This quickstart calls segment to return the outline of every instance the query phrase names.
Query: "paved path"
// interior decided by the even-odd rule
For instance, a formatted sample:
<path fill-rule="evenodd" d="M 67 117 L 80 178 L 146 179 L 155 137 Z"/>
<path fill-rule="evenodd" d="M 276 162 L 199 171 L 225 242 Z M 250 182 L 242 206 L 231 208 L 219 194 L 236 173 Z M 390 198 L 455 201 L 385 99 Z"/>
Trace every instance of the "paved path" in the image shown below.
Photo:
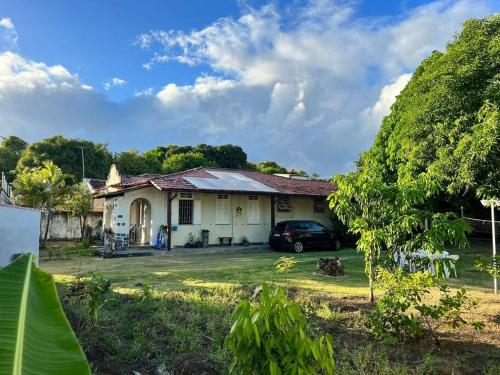
<path fill-rule="evenodd" d="M 258 245 L 238 246 L 216 246 L 205 248 L 185 248 L 177 247 L 172 249 L 172 251 L 168 252 L 164 250 L 159 250 L 152 247 L 131 247 L 126 250 L 118 251 L 115 257 L 153 256 L 181 256 L 199 254 L 232 253 L 254 251 L 268 251 L 270 247 L 266 244 L 256 244 Z M 101 255 L 105 248 L 101 246 L 96 248 L 96 249 Z"/>

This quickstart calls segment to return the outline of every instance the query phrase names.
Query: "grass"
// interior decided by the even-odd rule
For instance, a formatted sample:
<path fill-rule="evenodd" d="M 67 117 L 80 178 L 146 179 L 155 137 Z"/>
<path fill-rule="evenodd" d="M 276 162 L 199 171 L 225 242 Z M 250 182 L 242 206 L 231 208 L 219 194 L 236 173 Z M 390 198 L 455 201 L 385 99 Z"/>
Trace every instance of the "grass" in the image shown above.
<path fill-rule="evenodd" d="M 371 308 L 367 299 L 368 291 L 362 256 L 352 249 L 344 249 L 339 252 L 308 252 L 301 254 L 286 254 L 277 252 L 252 250 L 235 253 L 202 254 L 178 256 L 105 259 L 95 258 L 78 258 L 56 261 L 40 260 L 41 267 L 53 274 L 60 287 L 60 291 L 67 314 L 97 374 L 157 373 L 158 368 L 174 369 L 186 363 L 193 373 L 226 373 L 230 355 L 224 350 L 224 340 L 231 323 L 231 312 L 241 299 L 251 296 L 256 286 L 264 281 L 288 285 L 290 296 L 300 303 L 310 323 L 311 330 L 318 333 L 329 332 L 334 336 L 336 348 L 337 374 L 365 374 L 500 373 L 500 343 L 500 297 L 491 294 L 492 280 L 471 268 L 476 254 L 488 255 L 490 250 L 486 242 L 473 242 L 472 247 L 461 252 L 458 267 L 459 278 L 446 281 L 453 287 L 466 286 L 473 298 L 481 301 L 475 316 L 485 321 L 486 329 L 479 333 L 468 329 L 442 332 L 445 338 L 439 349 L 428 340 L 392 346 L 379 343 L 369 337 L 362 323 L 364 312 Z M 99 272 L 111 281 L 113 292 L 102 310 L 97 326 L 91 328 L 86 321 L 85 306 L 73 301 L 66 288 L 77 275 Z M 340 256 L 346 268 L 347 278 L 330 278 L 312 275 L 319 257 Z M 293 255 L 298 262 L 296 268 L 284 277 L 275 275 L 273 264 L 282 255 Z M 144 285 L 152 285 L 152 298 L 143 293 Z"/>

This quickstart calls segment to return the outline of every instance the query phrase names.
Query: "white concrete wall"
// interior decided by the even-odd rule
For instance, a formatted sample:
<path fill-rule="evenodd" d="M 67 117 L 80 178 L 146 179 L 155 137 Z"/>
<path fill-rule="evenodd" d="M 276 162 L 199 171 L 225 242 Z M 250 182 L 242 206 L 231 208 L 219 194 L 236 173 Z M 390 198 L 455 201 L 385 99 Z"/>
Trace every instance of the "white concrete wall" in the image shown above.
<path fill-rule="evenodd" d="M 216 224 L 216 204 L 217 194 L 211 193 L 193 193 L 193 200 L 201 202 L 201 224 L 178 225 L 179 193 L 172 203 L 172 224 L 178 229 L 172 231 L 172 246 L 184 246 L 188 240 L 190 232 L 195 239 L 201 239 L 201 230 L 205 229 L 209 230 L 209 244 L 214 245 L 219 243 L 219 237 L 233 237 L 233 243 L 240 243 L 243 235 L 252 243 L 263 243 L 267 242 L 271 224 L 271 196 L 259 195 L 260 215 L 260 224 L 247 224 L 248 200 L 248 194 L 230 194 L 230 224 Z M 110 227 L 116 233 L 128 234 L 130 223 L 130 206 L 135 199 L 142 198 L 147 200 L 151 205 L 150 244 L 155 244 L 160 225 L 167 225 L 166 215 L 167 209 L 167 192 L 161 192 L 152 186 L 142 189 L 128 192 L 123 196 L 106 199 L 104 227 Z M 276 223 L 281 221 L 297 219 L 306 220 L 315 220 L 331 228 L 330 212 L 327 208 L 324 213 L 313 213 L 313 199 L 306 197 L 291 197 L 292 212 L 288 213 L 282 213 L 276 212 Z M 241 207 L 241 213 L 237 214 L 237 207 Z"/>
<path fill-rule="evenodd" d="M 81 232 L 79 218 L 63 212 L 53 213 L 49 227 L 48 239 L 71 240 L 81 238 Z M 87 218 L 86 224 L 92 228 L 92 236 L 96 236 L 100 235 L 97 228 L 99 223 L 102 219 L 102 213 L 90 213 Z M 41 228 L 42 238 L 45 232 L 46 220 L 46 215 L 43 213 L 41 220 Z"/>
<path fill-rule="evenodd" d="M 40 212 L 35 210 L 28 209 L 12 206 L 6 206 L 0 205 L 0 268 L 11 262 L 11 258 L 14 254 L 21 253 L 32 252 L 35 256 L 38 265 L 40 225 Z"/>

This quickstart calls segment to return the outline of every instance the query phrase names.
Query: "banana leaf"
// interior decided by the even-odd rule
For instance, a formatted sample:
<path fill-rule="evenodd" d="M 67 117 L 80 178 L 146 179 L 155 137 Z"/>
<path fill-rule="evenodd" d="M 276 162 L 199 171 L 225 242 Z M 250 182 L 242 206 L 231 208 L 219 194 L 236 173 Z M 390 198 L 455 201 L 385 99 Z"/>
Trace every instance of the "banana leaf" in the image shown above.
<path fill-rule="evenodd" d="M 77 339 L 62 309 L 52 276 L 38 268 L 33 261 L 32 253 L 23 255 L 4 268 L 0 269 L 0 375 L 26 375 L 30 374 L 47 375 L 78 375 L 91 373 L 89 365 Z"/>

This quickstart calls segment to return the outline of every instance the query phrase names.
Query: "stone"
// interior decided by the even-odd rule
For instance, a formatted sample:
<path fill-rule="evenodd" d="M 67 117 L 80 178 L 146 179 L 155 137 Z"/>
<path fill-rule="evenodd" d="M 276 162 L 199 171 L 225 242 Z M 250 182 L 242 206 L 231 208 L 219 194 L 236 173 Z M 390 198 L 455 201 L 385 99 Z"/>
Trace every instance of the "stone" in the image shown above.
<path fill-rule="evenodd" d="M 317 265 L 316 272 L 320 274 L 331 276 L 344 276 L 344 267 L 339 257 L 334 257 L 332 258 L 320 258 Z"/>

